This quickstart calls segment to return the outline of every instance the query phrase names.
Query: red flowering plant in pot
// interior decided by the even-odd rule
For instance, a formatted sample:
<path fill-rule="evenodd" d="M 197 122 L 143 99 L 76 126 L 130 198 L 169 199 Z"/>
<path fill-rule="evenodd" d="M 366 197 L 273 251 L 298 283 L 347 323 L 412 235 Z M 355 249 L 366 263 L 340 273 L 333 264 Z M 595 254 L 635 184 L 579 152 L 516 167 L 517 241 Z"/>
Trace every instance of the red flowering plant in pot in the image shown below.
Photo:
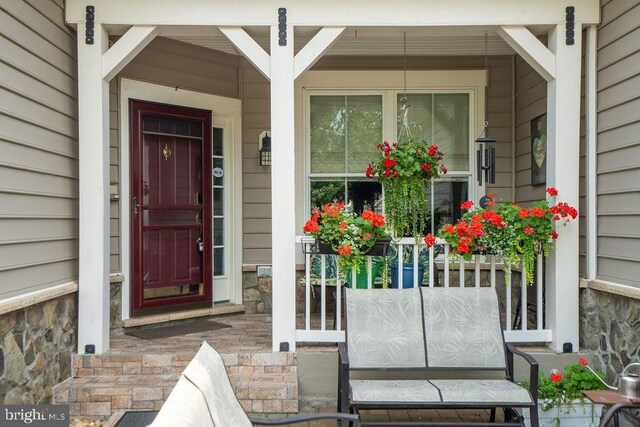
<path fill-rule="evenodd" d="M 505 283 L 510 284 L 511 266 L 523 264 L 527 284 L 533 284 L 535 259 L 538 253 L 547 254 L 553 247 L 552 241 L 558 238 L 556 230 L 578 216 L 577 210 L 564 202 L 552 203 L 558 194 L 557 190 L 551 187 L 546 190 L 549 198 L 533 202 L 530 207 L 523 207 L 514 202 L 495 202 L 495 194 L 490 194 L 486 208 L 473 207 L 473 201 L 466 201 L 460 207 L 467 212 L 456 224 L 446 224 L 439 231 L 438 235 L 450 245 L 452 254 L 469 261 L 472 254 L 489 253 L 501 256 L 503 260 L 505 273 Z"/>
<path fill-rule="evenodd" d="M 381 152 L 379 160 L 369 164 L 366 173 L 367 177 L 372 178 L 376 177 L 382 184 L 384 188 L 385 216 L 389 227 L 396 236 L 404 236 L 413 235 L 417 239 L 423 236 L 426 224 L 427 200 L 427 191 L 430 180 L 435 179 L 447 172 L 446 166 L 440 163 L 443 157 L 437 146 L 409 138 L 399 143 L 390 144 L 386 141 L 376 147 Z"/>
<path fill-rule="evenodd" d="M 345 210 L 345 205 L 342 201 L 338 203 L 327 203 L 322 210 L 316 209 L 303 228 L 305 234 L 313 236 L 317 243 L 328 245 L 337 253 L 339 266 L 343 272 L 348 268 L 353 268 L 357 272 L 365 262 L 365 257 L 378 239 L 388 236 L 384 216 L 369 210 L 365 210 L 359 215 Z"/>

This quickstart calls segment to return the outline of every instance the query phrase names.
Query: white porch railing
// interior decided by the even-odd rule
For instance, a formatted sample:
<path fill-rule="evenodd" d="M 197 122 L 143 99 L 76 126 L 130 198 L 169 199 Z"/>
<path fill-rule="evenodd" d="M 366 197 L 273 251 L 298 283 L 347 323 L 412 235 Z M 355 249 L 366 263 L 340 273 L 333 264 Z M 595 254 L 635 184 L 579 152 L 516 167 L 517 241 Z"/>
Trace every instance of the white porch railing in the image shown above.
<path fill-rule="evenodd" d="M 441 253 L 434 257 L 435 247 L 429 249 L 428 265 L 425 272 L 428 278 L 424 286 L 437 286 L 436 274 L 442 274 L 442 287 L 489 286 L 497 288 L 505 328 L 504 332 L 505 340 L 509 342 L 530 343 L 544 343 L 552 341 L 551 329 L 544 329 L 543 316 L 544 302 L 543 257 L 540 253 L 536 260 L 536 282 L 532 287 L 524 285 L 524 274 L 520 274 L 520 281 L 507 287 L 503 281 L 496 283 L 496 266 L 502 266 L 495 255 L 474 255 L 471 261 L 452 263 L 449 253 L 450 246 L 442 239 L 438 239 L 436 245 L 443 249 Z M 342 283 L 336 262 L 330 262 L 331 255 L 313 253 L 314 238 L 299 235 L 296 240 L 303 250 L 305 262 L 304 280 L 299 280 L 300 286 L 304 286 L 304 304 L 297 314 L 296 342 L 343 342 L 345 338 L 342 322 L 342 309 L 341 292 L 334 292 L 336 301 L 328 301 L 327 289 L 336 289 L 336 285 Z M 426 249 L 425 243 L 416 244 L 414 239 L 410 237 L 395 241 L 399 255 L 405 253 L 405 246 L 412 247 L 413 285 L 418 287 L 420 252 Z M 372 257 L 367 257 L 367 288 L 374 287 L 374 277 L 372 277 Z M 399 256 L 397 270 L 398 278 L 397 283 L 403 284 L 403 257 Z M 320 261 L 319 271 L 312 271 L 312 257 L 319 257 Z M 482 283 L 482 270 L 489 270 L 488 283 Z M 515 316 L 519 316 L 519 327 L 513 329 Z M 318 314 L 312 313 L 312 303 L 321 310 Z M 353 270 L 351 283 L 355 286 L 357 273 Z M 328 268 L 330 263 L 334 269 L 328 277 Z M 450 279 L 457 273 L 459 278 L 454 282 Z M 529 304 L 529 297 L 534 297 L 534 304 Z M 468 271 L 472 272 L 470 278 L 464 273 Z"/>

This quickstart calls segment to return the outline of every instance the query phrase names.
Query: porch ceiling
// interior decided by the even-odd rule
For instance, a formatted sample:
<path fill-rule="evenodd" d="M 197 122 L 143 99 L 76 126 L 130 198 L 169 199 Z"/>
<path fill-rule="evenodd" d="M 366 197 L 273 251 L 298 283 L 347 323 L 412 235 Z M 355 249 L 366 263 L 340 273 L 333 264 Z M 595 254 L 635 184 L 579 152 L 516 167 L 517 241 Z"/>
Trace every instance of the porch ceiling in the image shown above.
<path fill-rule="evenodd" d="M 488 55 L 510 55 L 516 52 L 496 33 L 497 27 L 409 27 L 405 28 L 395 27 L 349 27 L 338 40 L 326 53 L 326 55 L 359 56 L 393 56 L 402 54 L 402 38 L 405 31 L 407 35 L 407 56 L 463 56 L 484 54 L 484 32 L 488 32 Z M 237 55 L 242 55 L 217 27 L 162 26 L 159 31 L 161 36 L 226 53 Z M 321 27 L 295 27 L 294 50 L 297 54 L 318 31 Z M 245 31 L 269 54 L 270 48 L 268 27 L 244 27 Z M 109 35 L 122 35 L 131 27 L 120 25 L 107 25 Z M 548 29 L 544 26 L 528 27 L 535 34 L 545 34 Z"/>

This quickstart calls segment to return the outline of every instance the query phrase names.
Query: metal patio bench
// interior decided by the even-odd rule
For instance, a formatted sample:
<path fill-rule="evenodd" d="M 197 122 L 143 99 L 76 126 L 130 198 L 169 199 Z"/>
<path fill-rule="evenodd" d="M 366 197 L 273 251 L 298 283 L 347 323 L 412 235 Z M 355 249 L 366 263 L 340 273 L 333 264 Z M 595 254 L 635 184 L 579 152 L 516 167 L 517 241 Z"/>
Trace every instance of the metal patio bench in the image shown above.
<path fill-rule="evenodd" d="M 524 419 L 515 409 L 529 408 L 531 415 L 531 426 L 538 427 L 537 396 L 538 364 L 531 356 L 504 342 L 500 321 L 497 297 L 494 288 L 435 288 L 424 287 L 409 289 L 344 290 L 346 342 L 339 344 L 339 360 L 338 411 L 358 413 L 362 410 L 381 409 L 487 409 L 491 411 L 490 422 L 495 422 L 496 409 L 503 408 L 506 421 L 500 425 L 524 426 Z M 523 357 L 529 365 L 531 390 L 528 390 L 513 382 L 513 354 Z M 391 423 L 397 425 L 487 425 L 487 422 L 416 422 Z M 362 425 L 392 425 L 387 422 L 369 422 L 361 419 Z M 385 377 L 406 378 L 409 370 L 412 379 L 380 379 L 382 371 L 386 372 Z"/>
<path fill-rule="evenodd" d="M 234 393 L 221 356 L 208 343 L 204 342 L 194 358 L 185 369 L 179 380 L 150 426 L 155 427 L 245 427 L 260 425 L 286 425 L 316 420 L 329 419 L 344 420 L 352 423 L 356 426 L 360 426 L 358 416 L 350 414 L 328 413 L 312 414 L 279 419 L 265 419 L 248 416 L 244 411 Z"/>

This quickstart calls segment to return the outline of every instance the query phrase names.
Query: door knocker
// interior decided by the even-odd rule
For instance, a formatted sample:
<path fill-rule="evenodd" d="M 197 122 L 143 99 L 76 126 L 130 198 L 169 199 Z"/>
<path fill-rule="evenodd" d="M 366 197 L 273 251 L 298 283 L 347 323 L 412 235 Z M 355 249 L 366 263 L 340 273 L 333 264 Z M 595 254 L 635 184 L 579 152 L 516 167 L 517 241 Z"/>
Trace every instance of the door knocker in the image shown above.
<path fill-rule="evenodd" d="M 163 157 L 164 155 L 165 160 L 168 160 L 171 155 L 172 155 L 172 151 L 171 150 L 168 146 L 168 144 L 165 144 L 165 146 L 163 150 L 162 151 Z"/>

